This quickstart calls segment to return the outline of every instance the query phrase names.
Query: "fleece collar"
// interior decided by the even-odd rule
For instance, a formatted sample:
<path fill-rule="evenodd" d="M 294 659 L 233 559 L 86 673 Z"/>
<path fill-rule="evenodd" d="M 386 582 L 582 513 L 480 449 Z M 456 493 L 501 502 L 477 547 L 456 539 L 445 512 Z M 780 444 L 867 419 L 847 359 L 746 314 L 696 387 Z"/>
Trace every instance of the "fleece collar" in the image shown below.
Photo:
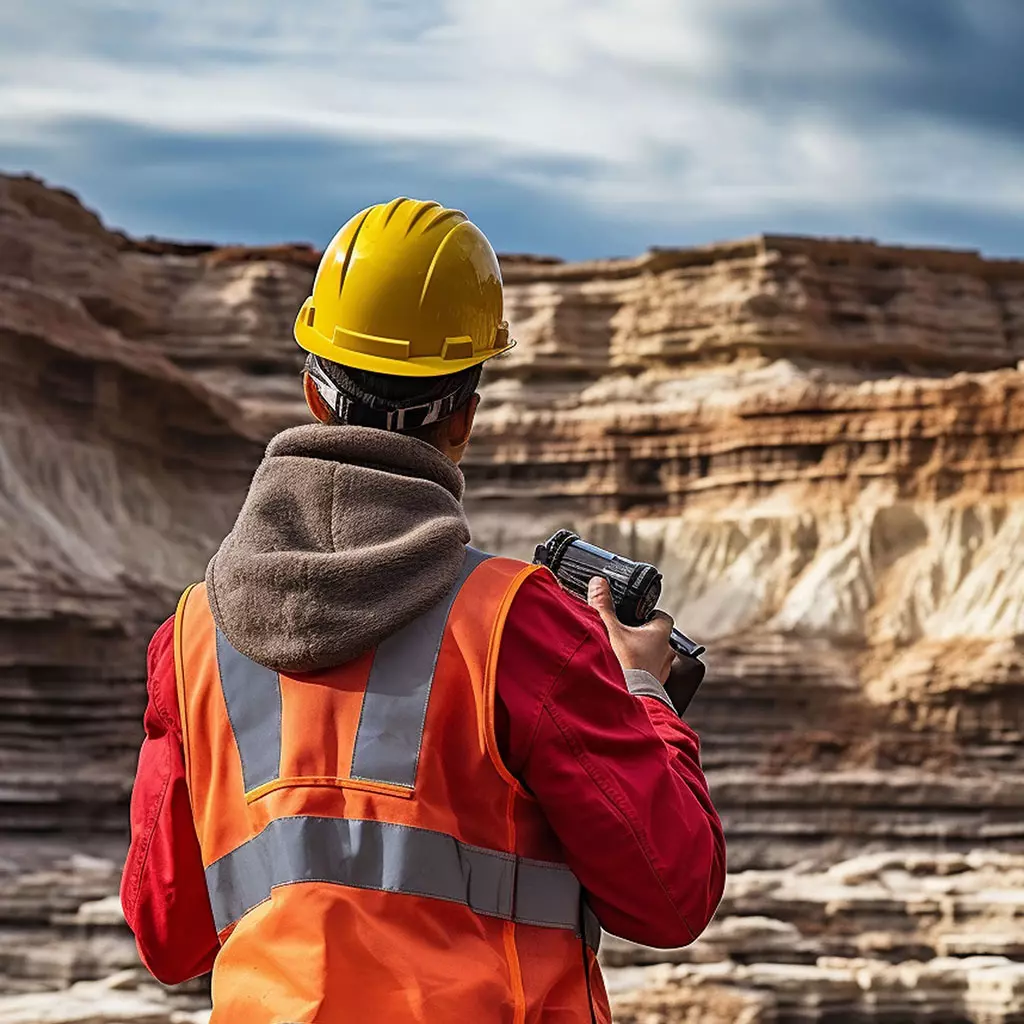
<path fill-rule="evenodd" d="M 234 526 L 209 564 L 205 578 L 214 619 L 233 647 L 254 660 L 277 671 L 308 672 L 338 665 L 357 657 L 435 605 L 457 581 L 470 533 L 461 502 L 465 483 L 459 468 L 431 445 L 412 437 L 365 427 L 313 425 L 289 428 L 271 440 Z"/>

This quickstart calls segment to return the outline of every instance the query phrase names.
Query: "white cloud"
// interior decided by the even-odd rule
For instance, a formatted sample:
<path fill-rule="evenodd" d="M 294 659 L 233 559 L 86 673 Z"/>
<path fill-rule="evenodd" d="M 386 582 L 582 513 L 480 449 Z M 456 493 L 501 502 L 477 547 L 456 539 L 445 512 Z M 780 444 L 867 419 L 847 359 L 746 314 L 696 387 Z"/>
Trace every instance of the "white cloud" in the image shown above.
<path fill-rule="evenodd" d="M 276 0 L 222 0 L 209 4 L 145 0 L 97 0 L 89 5 L 54 1 L 0 13 L 0 142 L 30 139 L 69 117 L 110 119 L 158 130 L 207 133 L 294 132 L 344 139 L 447 146 L 451 165 L 563 193 L 567 200 L 680 224 L 696 209 L 703 215 L 910 201 L 1024 212 L 1024 148 L 1018 140 L 926 113 L 880 110 L 876 119 L 852 116 L 841 104 L 843 87 L 897 70 L 904 54 L 836 19 L 821 0 L 442 0 L 281 3 Z M 553 161 L 569 169 L 555 175 L 545 169 Z"/>

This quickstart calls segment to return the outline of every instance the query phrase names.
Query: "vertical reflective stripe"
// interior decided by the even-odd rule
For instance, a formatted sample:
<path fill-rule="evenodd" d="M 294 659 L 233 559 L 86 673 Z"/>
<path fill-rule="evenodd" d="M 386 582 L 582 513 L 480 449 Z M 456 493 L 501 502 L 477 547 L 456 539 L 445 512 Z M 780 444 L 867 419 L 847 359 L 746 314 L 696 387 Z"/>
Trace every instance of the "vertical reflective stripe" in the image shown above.
<path fill-rule="evenodd" d="M 442 832 L 378 821 L 302 816 L 273 819 L 261 833 L 206 868 L 206 879 L 217 930 L 221 931 L 270 898 L 275 887 L 314 882 L 433 898 L 461 904 L 481 915 L 579 933 L 581 925 L 581 889 L 573 873 L 563 865 L 519 858 L 511 854 L 470 845 Z"/>
<path fill-rule="evenodd" d="M 220 680 L 228 716 L 240 755 L 245 791 L 249 792 L 279 777 L 282 745 L 282 712 L 280 684 L 277 673 L 256 663 L 236 650 L 218 628 L 216 632 L 216 650 Z"/>
<path fill-rule="evenodd" d="M 413 787 L 415 781 L 428 702 L 436 663 L 449 613 L 460 589 L 474 569 L 491 556 L 467 546 L 460 576 L 450 591 L 438 604 L 385 640 L 377 647 L 364 695 L 360 719 L 354 746 L 351 770 L 351 778 Z"/>

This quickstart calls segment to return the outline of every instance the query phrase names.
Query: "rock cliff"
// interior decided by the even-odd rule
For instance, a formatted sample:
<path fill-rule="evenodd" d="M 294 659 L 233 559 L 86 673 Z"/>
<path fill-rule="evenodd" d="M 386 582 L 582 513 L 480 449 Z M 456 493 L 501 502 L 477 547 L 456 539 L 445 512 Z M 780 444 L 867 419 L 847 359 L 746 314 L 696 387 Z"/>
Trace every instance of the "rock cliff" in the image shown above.
<path fill-rule="evenodd" d="M 852 241 L 766 236 L 736 243 L 583 264 L 509 256 L 502 263 L 516 350 L 487 368 L 477 432 L 466 460 L 467 504 L 477 545 L 528 558 L 537 539 L 563 525 L 664 568 L 666 609 L 710 647 L 708 679 L 692 707 L 715 797 L 729 831 L 732 879 L 718 922 L 689 951 L 653 952 L 609 940 L 604 957 L 622 1021 L 932 1020 L 1014 1021 L 1022 1018 L 1024 949 L 1019 892 L 1024 851 L 1024 599 L 1019 585 L 1024 559 L 1024 263 Z M 14 994 L 85 984 L 64 997 L 62 1020 L 187 1019 L 196 996 L 138 991 L 131 944 L 104 898 L 114 892 L 144 696 L 145 641 L 229 528 L 265 439 L 303 416 L 290 323 L 307 290 L 318 256 L 303 246 L 243 250 L 136 240 L 108 230 L 72 196 L 29 178 L 0 178 L 0 807 L 5 836 L 0 884 L 0 987 Z M 27 993 L 0 1000 L 0 1021 L 44 1019 L 53 999 Z"/>

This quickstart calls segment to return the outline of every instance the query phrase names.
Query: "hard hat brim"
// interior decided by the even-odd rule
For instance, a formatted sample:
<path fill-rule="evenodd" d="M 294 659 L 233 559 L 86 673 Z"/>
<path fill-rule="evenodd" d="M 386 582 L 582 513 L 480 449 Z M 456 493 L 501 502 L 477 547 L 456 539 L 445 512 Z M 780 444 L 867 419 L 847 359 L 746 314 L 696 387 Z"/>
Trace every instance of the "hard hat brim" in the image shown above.
<path fill-rule="evenodd" d="M 338 345 L 307 325 L 300 310 L 294 329 L 294 337 L 300 348 L 331 362 L 359 370 L 395 376 L 424 377 L 454 374 L 482 363 L 511 350 L 516 344 L 514 339 L 509 338 L 504 346 L 475 353 L 471 356 L 459 359 L 446 359 L 439 356 L 410 357 L 404 360 L 367 353 Z"/>

